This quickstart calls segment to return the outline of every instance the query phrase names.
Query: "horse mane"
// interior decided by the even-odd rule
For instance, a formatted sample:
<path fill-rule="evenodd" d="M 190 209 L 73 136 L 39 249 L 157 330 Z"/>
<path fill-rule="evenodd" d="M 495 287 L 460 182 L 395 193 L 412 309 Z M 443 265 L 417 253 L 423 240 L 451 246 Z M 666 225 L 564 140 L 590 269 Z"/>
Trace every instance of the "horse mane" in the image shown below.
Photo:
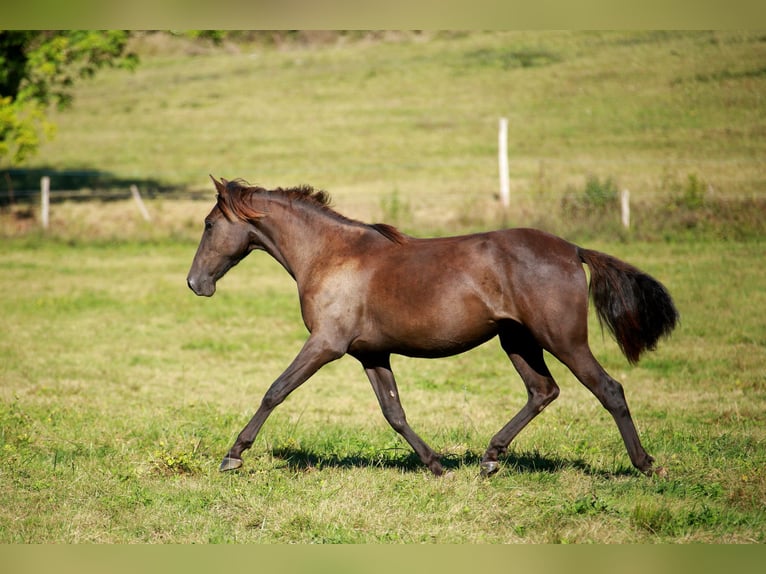
<path fill-rule="evenodd" d="M 270 194 L 283 197 L 289 202 L 298 202 L 314 208 L 338 221 L 352 225 L 361 226 L 374 230 L 393 243 L 401 244 L 406 242 L 408 237 L 393 226 L 384 223 L 368 224 L 349 218 L 335 211 L 331 206 L 331 197 L 329 193 L 323 190 L 319 190 L 307 185 L 288 188 L 278 188 L 270 190 L 257 186 L 253 186 L 241 179 L 226 182 L 226 193 L 217 195 L 218 206 L 228 219 L 236 218 L 246 221 L 256 220 L 267 215 L 267 212 L 256 209 L 253 205 L 253 196 L 257 194 Z"/>

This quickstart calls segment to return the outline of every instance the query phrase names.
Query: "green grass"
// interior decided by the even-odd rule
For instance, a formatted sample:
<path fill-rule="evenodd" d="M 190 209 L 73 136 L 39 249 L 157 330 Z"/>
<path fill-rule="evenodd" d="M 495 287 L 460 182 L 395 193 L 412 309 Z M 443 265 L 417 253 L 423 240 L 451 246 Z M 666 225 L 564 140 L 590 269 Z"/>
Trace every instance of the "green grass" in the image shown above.
<path fill-rule="evenodd" d="M 271 383 L 296 353 L 305 337 L 291 280 L 268 256 L 255 254 L 225 277 L 213 299 L 198 299 L 186 289 L 184 278 L 195 245 L 173 241 L 77 244 L 31 238 L 7 241 L 0 257 L 3 329 L 0 333 L 0 541 L 13 542 L 764 542 L 766 489 L 764 437 L 766 332 L 756 310 L 763 308 L 766 278 L 757 261 L 763 243 L 595 244 L 650 270 L 667 282 L 683 315 L 681 328 L 635 368 L 629 367 L 612 341 L 601 337 L 594 322 L 591 344 L 608 369 L 622 381 L 646 447 L 670 471 L 667 480 L 649 479 L 633 471 L 611 417 L 555 360 L 549 360 L 563 395 L 518 437 L 500 473 L 490 480 L 480 479 L 477 464 L 489 438 L 525 401 L 524 387 L 495 342 L 453 359 L 429 360 L 394 359 L 407 415 L 416 430 L 442 454 L 452 476 L 434 479 L 385 422 L 360 367 L 349 357 L 325 367 L 275 411 L 246 457 L 243 471 L 220 475 L 216 465 Z"/>
<path fill-rule="evenodd" d="M 53 202 L 50 229 L 42 234 L 34 202 L 0 212 L 0 542 L 761 542 L 766 539 L 766 424 L 764 234 L 764 35 L 732 32 L 405 33 L 375 41 L 362 37 L 324 44 L 223 48 L 191 57 L 176 49 L 141 46 L 143 61 L 134 74 L 110 70 L 77 87 L 74 109 L 55 115 L 60 134 L 24 169 L 99 170 L 105 186 L 136 181 L 145 193 L 153 221 L 144 223 L 131 201 Z M 359 365 L 347 357 L 324 368 L 274 412 L 249 452 L 242 472 L 219 474 L 218 463 L 273 381 L 296 354 L 305 338 L 294 285 L 279 266 L 262 254 L 252 256 L 225 277 L 213 299 L 196 298 L 184 282 L 213 194 L 207 173 L 276 187 L 307 183 L 330 190 L 341 213 L 368 221 L 385 220 L 417 235 L 454 233 L 508 224 L 538 226 L 626 259 L 660 278 L 674 294 L 683 319 L 676 333 L 633 368 L 592 318 L 591 344 L 597 357 L 623 384 L 645 446 L 670 472 L 666 480 L 644 478 L 632 469 L 614 423 L 597 402 L 558 362 L 549 361 L 563 394 L 516 439 L 499 475 L 480 479 L 477 464 L 490 437 L 525 403 L 524 387 L 496 342 L 454 358 L 430 361 L 394 358 L 405 410 L 414 429 L 442 455 L 452 477 L 434 479 L 386 423 Z M 499 116 L 510 118 L 512 209 L 503 217 L 498 211 L 496 143 Z M 611 185 L 631 190 L 633 228 L 624 232 L 607 196 Z M 197 202 L 189 192 L 202 190 L 208 200 Z M 182 193 L 163 196 L 166 185 Z"/>

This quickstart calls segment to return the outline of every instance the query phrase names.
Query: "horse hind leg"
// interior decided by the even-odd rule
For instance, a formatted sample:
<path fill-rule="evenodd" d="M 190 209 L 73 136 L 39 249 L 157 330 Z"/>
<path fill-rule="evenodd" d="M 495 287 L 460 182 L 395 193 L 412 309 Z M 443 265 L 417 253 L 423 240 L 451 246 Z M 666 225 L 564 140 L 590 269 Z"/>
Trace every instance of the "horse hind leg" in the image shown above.
<path fill-rule="evenodd" d="M 623 440 L 632 463 L 635 467 L 648 476 L 654 474 L 665 476 L 665 469 L 653 466 L 654 458 L 647 453 L 641 442 L 627 404 L 622 385 L 610 376 L 595 358 L 587 345 L 578 347 L 576 352 L 564 357 L 559 357 L 567 366 L 584 386 L 589 389 L 612 416 L 616 423 Z"/>
<path fill-rule="evenodd" d="M 498 456 L 506 453 L 510 443 L 522 429 L 559 395 L 559 389 L 543 359 L 543 351 L 525 327 L 515 323 L 500 333 L 500 343 L 521 377 L 526 387 L 528 396 L 527 403 L 491 440 L 480 464 L 482 476 L 491 476 L 499 470 Z"/>

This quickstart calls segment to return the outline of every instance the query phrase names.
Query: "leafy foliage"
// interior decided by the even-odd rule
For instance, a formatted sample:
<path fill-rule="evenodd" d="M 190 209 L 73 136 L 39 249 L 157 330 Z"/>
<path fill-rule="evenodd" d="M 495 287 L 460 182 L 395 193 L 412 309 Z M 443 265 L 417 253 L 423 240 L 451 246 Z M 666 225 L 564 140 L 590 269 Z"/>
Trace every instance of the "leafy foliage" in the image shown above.
<path fill-rule="evenodd" d="M 72 103 L 72 88 L 77 80 L 93 77 L 99 69 L 109 66 L 133 69 L 139 61 L 135 55 L 126 52 L 129 33 L 124 31 L 78 31 L 0 31 L 0 161 L 7 158 L 12 163 L 18 163 L 35 153 L 42 137 L 50 137 L 54 134 L 53 126 L 46 118 L 46 111 L 52 103 L 62 110 Z"/>
<path fill-rule="evenodd" d="M 585 213 L 594 211 L 602 213 L 608 209 L 611 209 L 618 202 L 618 190 L 613 178 L 609 177 L 603 180 L 593 175 L 589 175 L 586 179 L 585 185 L 581 191 L 570 190 L 562 202 L 564 209 L 573 213 L 585 212 Z"/>
<path fill-rule="evenodd" d="M 40 142 L 40 131 L 50 138 L 55 132 L 54 125 L 46 121 L 43 108 L 35 102 L 22 103 L 15 101 L 10 97 L 0 97 L 0 161 L 8 156 L 13 164 L 19 162 L 35 152 Z"/>

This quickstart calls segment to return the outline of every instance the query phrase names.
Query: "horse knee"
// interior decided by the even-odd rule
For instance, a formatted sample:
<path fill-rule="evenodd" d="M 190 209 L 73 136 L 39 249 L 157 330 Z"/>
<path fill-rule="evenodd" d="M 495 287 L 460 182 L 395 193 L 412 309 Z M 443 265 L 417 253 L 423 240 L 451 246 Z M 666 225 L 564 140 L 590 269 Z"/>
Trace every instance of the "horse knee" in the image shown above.
<path fill-rule="evenodd" d="M 392 428 L 397 432 L 401 434 L 402 432 L 407 426 L 406 417 L 402 414 L 393 414 L 384 412 L 384 416 Z"/>
<path fill-rule="evenodd" d="M 264 395 L 261 402 L 261 408 L 265 409 L 268 411 L 270 411 L 277 407 L 284 399 L 276 389 L 269 389 Z"/>
<path fill-rule="evenodd" d="M 548 389 L 548 391 L 544 398 L 544 402 L 541 410 L 547 406 L 555 400 L 559 396 L 560 390 L 558 386 L 554 384 L 551 384 Z"/>
<path fill-rule="evenodd" d="M 546 381 L 546 384 L 540 387 L 535 387 L 529 390 L 529 399 L 535 406 L 538 412 L 540 412 L 544 409 L 559 396 L 560 390 L 558 386 L 552 381 Z"/>
<path fill-rule="evenodd" d="M 407 426 L 406 416 L 402 408 L 398 405 L 382 402 L 381 407 L 384 417 L 391 427 L 400 434 Z"/>

